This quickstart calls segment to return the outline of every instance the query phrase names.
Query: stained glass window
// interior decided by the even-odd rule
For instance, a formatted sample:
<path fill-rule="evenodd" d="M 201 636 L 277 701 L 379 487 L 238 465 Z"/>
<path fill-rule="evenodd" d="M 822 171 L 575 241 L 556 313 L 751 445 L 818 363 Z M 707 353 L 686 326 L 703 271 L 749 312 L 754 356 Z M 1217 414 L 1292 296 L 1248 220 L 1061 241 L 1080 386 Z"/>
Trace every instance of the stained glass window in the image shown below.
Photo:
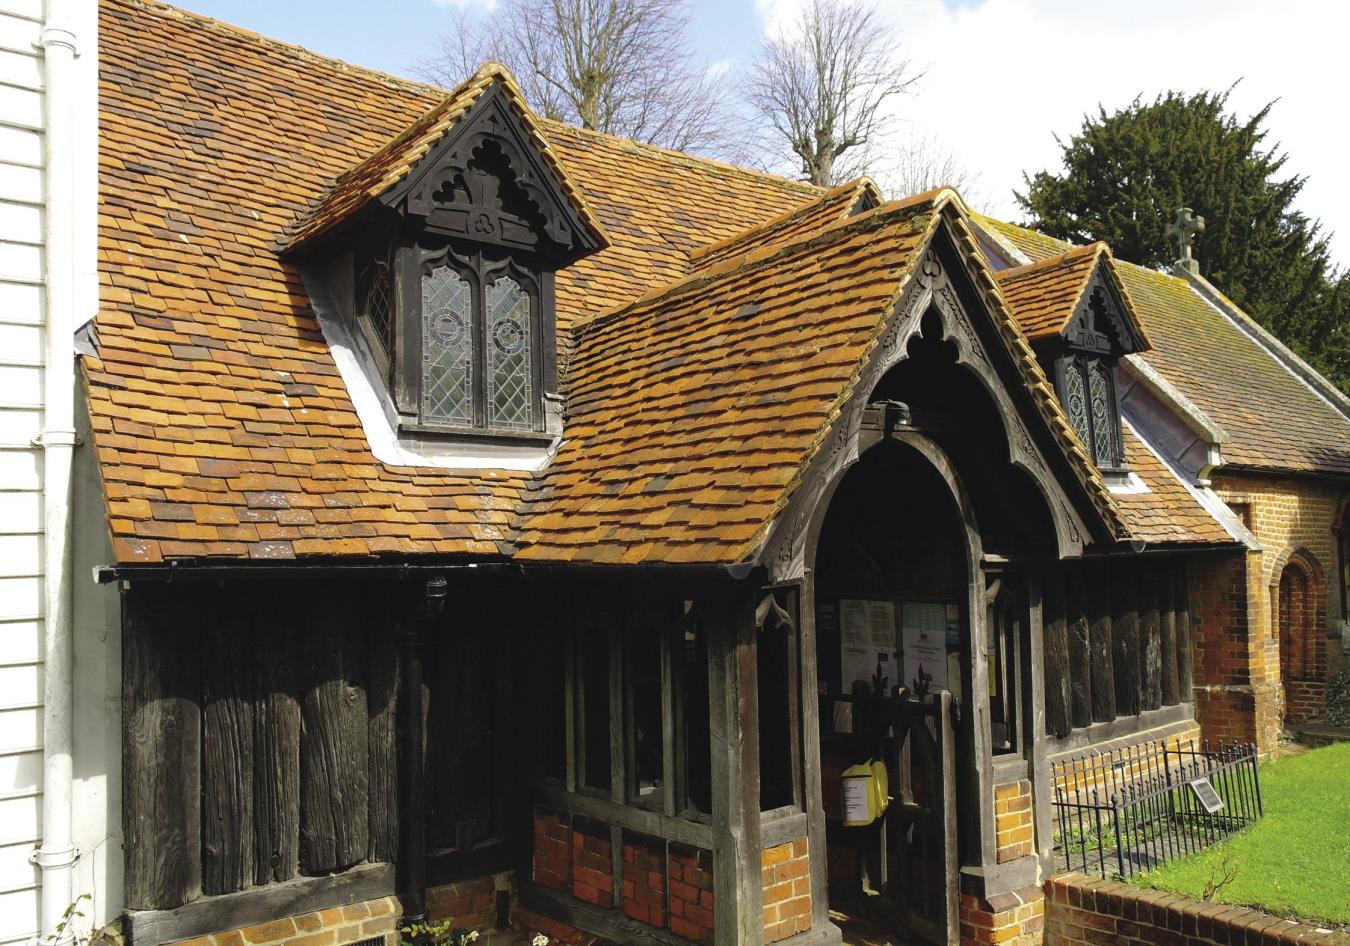
<path fill-rule="evenodd" d="M 1088 454 L 1099 467 L 1113 469 L 1121 464 L 1123 457 L 1119 420 L 1115 402 L 1113 369 L 1110 362 L 1099 358 L 1080 355 L 1067 357 L 1063 363 L 1063 379 L 1062 402 L 1071 422 L 1088 450 Z"/>
<path fill-rule="evenodd" d="M 473 354 L 475 338 L 471 287 L 467 280 L 449 266 L 440 266 L 422 277 L 422 418 L 424 422 L 467 426 L 473 424 Z"/>
<path fill-rule="evenodd" d="M 530 297 L 520 285 L 508 277 L 501 277 L 488 287 L 486 302 L 486 342 L 487 422 L 488 427 L 528 430 L 534 426 L 533 408 L 534 398 L 531 353 Z"/>
<path fill-rule="evenodd" d="M 1065 406 L 1072 424 L 1085 445 L 1091 446 L 1091 437 L 1087 396 L 1084 380 L 1078 361 L 1069 361 L 1065 371 Z"/>
<path fill-rule="evenodd" d="M 1110 370 L 1102 361 L 1093 359 L 1088 365 L 1092 420 L 1094 435 L 1094 458 L 1099 466 L 1115 466 L 1118 454 L 1115 442 Z"/>

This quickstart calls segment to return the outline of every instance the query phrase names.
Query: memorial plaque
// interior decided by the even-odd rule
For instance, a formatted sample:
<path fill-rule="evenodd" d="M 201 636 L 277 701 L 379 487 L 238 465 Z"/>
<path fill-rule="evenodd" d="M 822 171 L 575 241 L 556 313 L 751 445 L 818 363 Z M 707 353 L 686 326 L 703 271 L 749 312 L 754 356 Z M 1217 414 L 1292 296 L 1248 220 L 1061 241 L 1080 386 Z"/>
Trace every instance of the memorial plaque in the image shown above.
<path fill-rule="evenodd" d="M 1224 802 L 1213 786 L 1208 777 L 1203 777 L 1189 781 L 1189 784 L 1197 799 L 1210 815 L 1216 813 L 1225 807 Z"/>

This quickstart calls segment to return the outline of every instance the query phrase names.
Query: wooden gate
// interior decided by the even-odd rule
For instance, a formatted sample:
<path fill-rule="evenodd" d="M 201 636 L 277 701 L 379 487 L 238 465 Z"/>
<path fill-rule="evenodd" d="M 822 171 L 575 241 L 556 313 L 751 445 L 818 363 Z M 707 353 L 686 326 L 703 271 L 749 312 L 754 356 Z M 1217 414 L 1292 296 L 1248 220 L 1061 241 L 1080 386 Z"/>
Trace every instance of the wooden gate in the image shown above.
<path fill-rule="evenodd" d="M 921 702 L 902 688 L 887 700 L 893 739 L 888 739 L 887 767 L 893 781 L 889 789 L 892 799 L 882 832 L 881 889 L 897 922 L 926 941 L 942 945 L 958 943 L 958 912 L 957 899 L 958 863 L 956 799 L 956 709 L 951 692 L 942 691 Z"/>

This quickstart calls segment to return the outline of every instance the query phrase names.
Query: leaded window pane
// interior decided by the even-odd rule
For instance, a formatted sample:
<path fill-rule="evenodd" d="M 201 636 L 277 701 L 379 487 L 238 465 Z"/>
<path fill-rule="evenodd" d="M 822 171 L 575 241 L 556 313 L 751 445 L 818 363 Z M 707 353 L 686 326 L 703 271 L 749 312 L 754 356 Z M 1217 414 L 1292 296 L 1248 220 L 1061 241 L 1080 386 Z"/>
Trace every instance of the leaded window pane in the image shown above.
<path fill-rule="evenodd" d="M 488 287 L 486 303 L 486 361 L 488 427 L 529 430 L 534 426 L 534 406 L 533 375 L 531 368 L 532 342 L 530 319 L 530 298 L 523 288 L 512 279 L 503 276 Z"/>
<path fill-rule="evenodd" d="M 367 278 L 364 312 L 386 353 L 391 350 L 393 325 L 392 310 L 392 282 L 388 265 L 383 260 L 372 262 Z"/>
<path fill-rule="evenodd" d="M 1085 446 L 1091 451 L 1091 441 L 1086 388 L 1080 364 L 1074 360 L 1065 366 L 1065 406 L 1071 422 Z"/>
<path fill-rule="evenodd" d="M 1088 365 L 1092 421 L 1094 436 L 1093 446 L 1098 466 L 1115 466 L 1119 452 L 1115 441 L 1111 389 L 1111 380 L 1108 367 L 1101 360 L 1093 360 Z"/>
<path fill-rule="evenodd" d="M 422 277 L 422 319 L 423 339 L 422 362 L 422 420 L 427 423 L 473 425 L 473 373 L 474 321 L 472 317 L 472 290 L 467 280 L 449 266 L 440 266 Z"/>

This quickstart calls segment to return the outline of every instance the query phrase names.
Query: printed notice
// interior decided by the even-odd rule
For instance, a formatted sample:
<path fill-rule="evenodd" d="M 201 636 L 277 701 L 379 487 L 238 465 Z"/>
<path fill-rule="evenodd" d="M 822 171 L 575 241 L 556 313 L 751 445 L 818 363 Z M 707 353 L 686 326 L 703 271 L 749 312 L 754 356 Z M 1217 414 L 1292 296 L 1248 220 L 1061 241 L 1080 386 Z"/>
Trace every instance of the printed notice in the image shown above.
<path fill-rule="evenodd" d="M 871 821 L 868 803 L 868 792 L 870 781 L 866 778 L 843 778 L 842 783 L 843 818 L 846 823 L 856 823 L 865 824 Z"/>
<path fill-rule="evenodd" d="M 948 688 L 948 656 L 947 652 L 948 620 L 946 605 L 907 602 L 902 606 L 903 684 L 920 697 Z"/>
<path fill-rule="evenodd" d="M 870 685 L 879 660 L 887 667 L 896 648 L 896 624 L 894 604 L 889 601 L 846 599 L 840 602 L 841 680 L 844 694 L 850 692 L 854 681 L 862 680 Z"/>

